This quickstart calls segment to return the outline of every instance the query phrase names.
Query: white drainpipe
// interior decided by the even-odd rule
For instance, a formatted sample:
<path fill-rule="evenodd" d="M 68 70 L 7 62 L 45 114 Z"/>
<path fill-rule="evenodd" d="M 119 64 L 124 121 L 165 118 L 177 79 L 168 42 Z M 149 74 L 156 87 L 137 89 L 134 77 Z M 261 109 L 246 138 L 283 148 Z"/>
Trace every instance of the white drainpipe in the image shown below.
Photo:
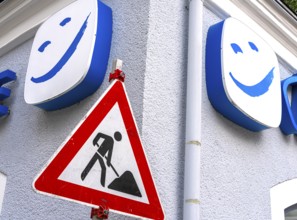
<path fill-rule="evenodd" d="M 188 52 L 187 77 L 187 93 L 186 116 L 186 128 L 185 161 L 184 191 L 184 197 L 183 220 L 200 220 L 200 168 L 201 164 L 200 160 L 201 142 L 201 106 L 202 68 L 202 24 L 203 24 L 202 20 L 203 4 L 202 0 L 189 0 L 189 29 Z"/>

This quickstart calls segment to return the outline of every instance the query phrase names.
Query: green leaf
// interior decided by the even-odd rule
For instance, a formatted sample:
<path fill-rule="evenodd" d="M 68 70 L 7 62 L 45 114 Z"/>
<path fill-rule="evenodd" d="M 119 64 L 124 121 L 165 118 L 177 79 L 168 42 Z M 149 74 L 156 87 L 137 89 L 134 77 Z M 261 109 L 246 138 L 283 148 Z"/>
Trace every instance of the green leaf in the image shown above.
<path fill-rule="evenodd" d="M 295 0 L 282 0 L 282 1 L 291 11 L 297 15 L 297 1 Z"/>

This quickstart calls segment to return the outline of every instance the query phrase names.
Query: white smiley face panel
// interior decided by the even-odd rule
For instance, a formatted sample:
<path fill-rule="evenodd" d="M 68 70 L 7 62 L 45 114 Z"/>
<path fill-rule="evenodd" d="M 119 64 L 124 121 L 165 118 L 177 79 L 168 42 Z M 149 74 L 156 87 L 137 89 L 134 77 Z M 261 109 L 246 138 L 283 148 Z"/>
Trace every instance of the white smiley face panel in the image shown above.
<path fill-rule="evenodd" d="M 105 74 L 109 55 L 111 38 L 112 20 L 111 10 L 98 0 L 78 0 L 55 14 L 42 24 L 36 34 L 32 47 L 27 71 L 24 96 L 27 103 L 35 105 L 48 110 L 53 110 L 65 107 L 79 101 L 94 92 L 101 84 Z"/>
<path fill-rule="evenodd" d="M 207 51 L 208 55 L 207 60 L 207 75 L 208 92 L 210 100 L 216 109 L 229 119 L 242 126 L 254 131 L 262 130 L 269 127 L 278 127 L 281 119 L 281 100 L 280 77 L 277 57 L 269 45 L 259 36 L 245 25 L 233 18 L 229 18 L 209 30 Z M 209 90 L 215 89 L 223 91 L 217 91 L 223 94 L 220 101 L 214 95 L 215 92 Z M 212 58 L 215 57 L 218 68 L 209 67 Z M 215 41 L 217 46 L 210 46 L 209 44 Z M 217 37 L 211 35 L 216 34 Z"/>

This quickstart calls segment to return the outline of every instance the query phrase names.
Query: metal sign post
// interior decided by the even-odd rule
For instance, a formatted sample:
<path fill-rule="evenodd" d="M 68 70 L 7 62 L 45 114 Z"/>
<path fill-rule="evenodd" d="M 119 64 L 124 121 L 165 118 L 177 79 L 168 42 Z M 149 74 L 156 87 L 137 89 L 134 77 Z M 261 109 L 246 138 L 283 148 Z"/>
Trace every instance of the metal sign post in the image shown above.
<path fill-rule="evenodd" d="M 109 78 L 109 82 L 116 79 L 120 80 L 124 83 L 125 75 L 122 71 L 123 60 L 117 59 L 113 61 L 112 71 L 110 74 Z M 98 208 L 92 208 L 91 211 L 91 219 L 94 220 L 101 220 L 108 219 L 109 209 L 110 208 L 106 207 L 101 206 Z M 111 163 L 111 167 L 118 177 L 119 177 L 119 175 Z"/>

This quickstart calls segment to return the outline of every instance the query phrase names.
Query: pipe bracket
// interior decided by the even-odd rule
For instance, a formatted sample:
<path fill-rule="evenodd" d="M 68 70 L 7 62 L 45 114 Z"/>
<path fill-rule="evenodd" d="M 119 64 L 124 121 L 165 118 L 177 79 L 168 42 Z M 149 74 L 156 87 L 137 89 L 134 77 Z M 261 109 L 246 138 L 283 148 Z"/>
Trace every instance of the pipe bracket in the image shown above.
<path fill-rule="evenodd" d="M 201 146 L 201 143 L 197 140 L 191 140 L 193 141 L 189 141 L 185 144 L 193 144 L 194 145 Z"/>
<path fill-rule="evenodd" d="M 186 198 L 185 203 L 196 204 L 196 205 L 201 204 L 200 200 L 196 199 L 187 199 Z"/>

